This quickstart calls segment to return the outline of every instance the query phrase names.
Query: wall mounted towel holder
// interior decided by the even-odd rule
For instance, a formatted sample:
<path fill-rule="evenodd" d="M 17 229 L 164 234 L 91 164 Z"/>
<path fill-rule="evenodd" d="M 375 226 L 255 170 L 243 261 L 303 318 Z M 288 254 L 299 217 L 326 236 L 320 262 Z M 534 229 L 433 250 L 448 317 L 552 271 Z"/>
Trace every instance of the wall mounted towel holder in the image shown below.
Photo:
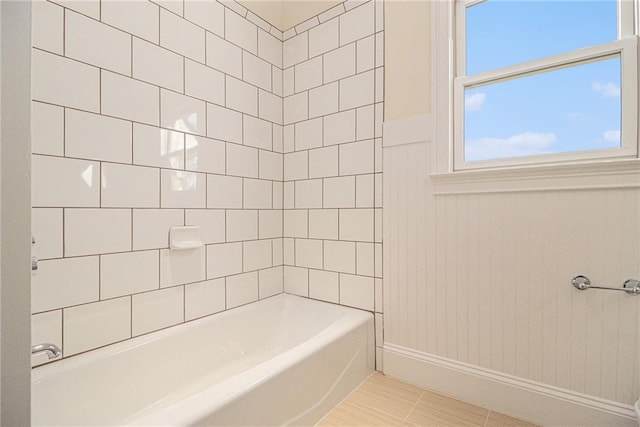
<path fill-rule="evenodd" d="M 619 291 L 623 291 L 631 295 L 640 295 L 640 281 L 633 279 L 629 279 L 625 281 L 621 287 L 616 287 L 594 286 L 588 277 L 582 275 L 578 275 L 572 279 L 572 285 L 579 290 L 596 289 Z"/>

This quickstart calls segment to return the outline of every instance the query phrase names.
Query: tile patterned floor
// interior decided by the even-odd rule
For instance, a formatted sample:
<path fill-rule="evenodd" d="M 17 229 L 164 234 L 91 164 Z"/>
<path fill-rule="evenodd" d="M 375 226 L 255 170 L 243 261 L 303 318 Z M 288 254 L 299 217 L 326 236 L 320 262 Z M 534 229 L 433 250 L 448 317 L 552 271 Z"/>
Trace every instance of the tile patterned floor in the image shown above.
<path fill-rule="evenodd" d="M 318 423 L 316 427 L 341 426 L 488 426 L 492 427 L 503 426 L 512 426 L 531 427 L 535 425 L 520 420 L 432 392 L 387 377 L 377 372 L 371 375 L 352 393 Z"/>

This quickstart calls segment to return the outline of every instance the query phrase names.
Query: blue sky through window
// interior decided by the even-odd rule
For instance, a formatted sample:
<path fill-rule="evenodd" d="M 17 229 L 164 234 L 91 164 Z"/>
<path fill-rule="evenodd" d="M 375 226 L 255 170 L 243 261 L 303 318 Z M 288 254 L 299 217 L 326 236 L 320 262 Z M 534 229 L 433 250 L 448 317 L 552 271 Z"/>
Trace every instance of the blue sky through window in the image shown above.
<path fill-rule="evenodd" d="M 469 161 L 619 147 L 621 122 L 620 57 L 602 60 L 465 90 L 465 160 Z M 467 8 L 467 71 L 468 75 L 612 41 L 617 38 L 617 3 L 613 0 L 577 1 L 553 1 L 490 0 Z"/>

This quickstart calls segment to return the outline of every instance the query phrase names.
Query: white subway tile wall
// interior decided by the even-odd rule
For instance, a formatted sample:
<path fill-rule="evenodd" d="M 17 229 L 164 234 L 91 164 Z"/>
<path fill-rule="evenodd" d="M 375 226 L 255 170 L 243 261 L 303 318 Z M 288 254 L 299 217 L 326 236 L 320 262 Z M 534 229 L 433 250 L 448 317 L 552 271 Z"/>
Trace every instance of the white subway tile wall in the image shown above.
<path fill-rule="evenodd" d="M 232 0 L 161 0 L 72 2 L 39 0 L 33 4 L 33 229 L 37 241 L 33 251 L 42 261 L 32 284 L 33 337 L 61 344 L 66 357 L 285 292 L 382 313 L 382 161 L 383 39 L 382 8 L 368 2 L 349 0 L 283 33 Z M 171 226 L 199 225 L 203 249 L 169 251 L 168 233 Z"/>
<path fill-rule="evenodd" d="M 48 51 L 62 55 L 64 50 L 64 40 L 63 36 L 64 20 L 64 8 L 49 2 L 41 1 L 33 2 L 32 13 L 32 23 L 33 27 L 32 40 L 33 44 L 42 48 Z"/>
<path fill-rule="evenodd" d="M 283 233 L 283 215 L 282 210 L 278 209 L 279 210 L 261 210 L 259 213 L 259 239 L 272 238 L 280 238 Z M 276 252 L 274 248 L 274 257 Z"/>
<path fill-rule="evenodd" d="M 31 111 L 32 119 L 32 129 L 31 133 L 32 153 L 56 155 L 61 156 L 64 154 L 64 108 L 53 105 L 41 103 L 33 103 Z M 36 7 L 34 2 L 34 8 Z"/>
<path fill-rule="evenodd" d="M 166 9 L 171 11 L 176 14 L 184 17 L 184 0 L 151 0 L 155 3 Z"/>
<path fill-rule="evenodd" d="M 106 300 L 64 309 L 63 333 L 65 344 L 65 356 L 69 356 L 129 338 L 131 331 L 131 301 L 129 297 Z"/>
<path fill-rule="evenodd" d="M 381 220 L 382 176 L 381 156 L 382 92 L 383 60 L 376 57 L 382 54 L 383 28 L 377 25 L 382 9 L 375 6 L 374 1 L 363 2 L 350 0 L 318 16 L 320 24 L 312 19 L 295 27 L 295 33 L 283 42 L 284 138 L 284 285 L 285 292 L 377 312 L 378 316 L 377 328 L 382 328 L 382 253 L 381 230 L 376 228 Z M 376 346 L 383 346 L 380 338 Z"/>

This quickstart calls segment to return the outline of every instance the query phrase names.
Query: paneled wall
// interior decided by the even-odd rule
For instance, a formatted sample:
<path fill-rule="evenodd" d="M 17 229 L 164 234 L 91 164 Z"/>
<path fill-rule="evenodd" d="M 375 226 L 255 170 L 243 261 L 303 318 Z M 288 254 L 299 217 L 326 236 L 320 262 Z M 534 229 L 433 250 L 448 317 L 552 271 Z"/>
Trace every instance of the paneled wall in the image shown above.
<path fill-rule="evenodd" d="M 61 345 L 66 357 L 283 292 L 282 241 L 283 148 L 282 83 L 282 33 L 234 2 L 220 3 L 212 0 L 160 1 L 38 1 L 33 2 L 33 232 L 37 241 L 33 253 L 42 260 L 32 283 L 33 343 L 52 342 Z M 168 228 L 182 225 L 199 225 L 205 248 L 185 251 L 168 251 Z"/>
<path fill-rule="evenodd" d="M 478 368 L 547 386 L 595 397 L 599 399 L 630 405 L 640 396 L 640 335 L 638 327 L 640 312 L 639 298 L 622 293 L 592 290 L 581 292 L 571 286 L 571 278 L 582 273 L 595 283 L 620 287 L 625 280 L 640 276 L 640 193 L 637 174 L 619 185 L 612 185 L 603 179 L 590 186 L 554 188 L 553 180 L 537 181 L 530 190 L 515 191 L 511 181 L 509 191 L 499 190 L 500 184 L 490 183 L 487 193 L 475 184 L 472 189 L 449 192 L 439 181 L 429 178 L 431 146 L 427 141 L 414 144 L 384 147 L 385 195 L 385 343 L 408 349 L 425 357 L 436 356 L 466 367 Z"/>
<path fill-rule="evenodd" d="M 283 45 L 284 89 L 284 288 L 286 292 L 376 312 L 378 346 L 382 346 L 382 171 L 383 27 L 382 2 L 373 0 L 366 2 L 348 2 L 339 5 L 285 32 Z"/>

